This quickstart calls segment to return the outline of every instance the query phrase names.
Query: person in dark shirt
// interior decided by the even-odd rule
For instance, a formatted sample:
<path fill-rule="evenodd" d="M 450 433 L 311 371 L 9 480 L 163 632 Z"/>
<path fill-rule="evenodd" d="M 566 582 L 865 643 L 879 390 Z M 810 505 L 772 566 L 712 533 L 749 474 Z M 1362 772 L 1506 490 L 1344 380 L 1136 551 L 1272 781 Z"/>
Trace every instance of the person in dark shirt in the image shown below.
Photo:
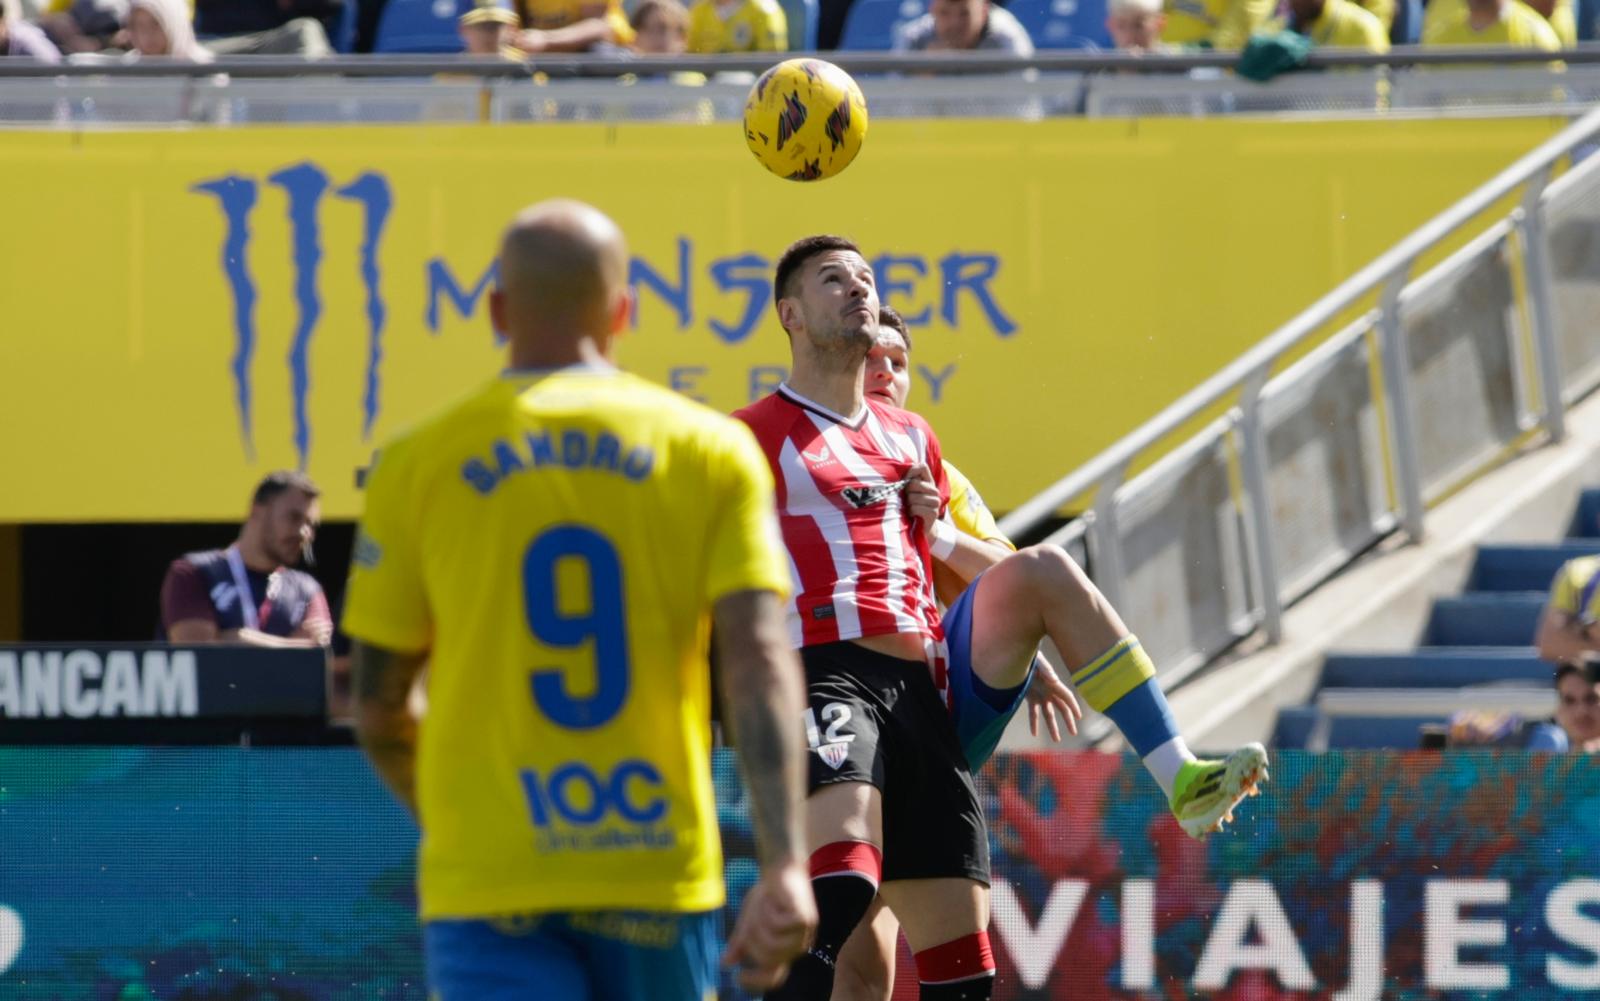
<path fill-rule="evenodd" d="M 226 549 L 189 553 L 170 564 L 160 593 L 162 637 L 172 643 L 230 642 L 272 647 L 329 646 L 334 624 L 322 586 L 310 575 L 291 567 L 309 552 L 320 516 L 317 486 L 301 473 L 275 472 L 263 479 L 254 492 L 250 512 L 237 541 Z"/>

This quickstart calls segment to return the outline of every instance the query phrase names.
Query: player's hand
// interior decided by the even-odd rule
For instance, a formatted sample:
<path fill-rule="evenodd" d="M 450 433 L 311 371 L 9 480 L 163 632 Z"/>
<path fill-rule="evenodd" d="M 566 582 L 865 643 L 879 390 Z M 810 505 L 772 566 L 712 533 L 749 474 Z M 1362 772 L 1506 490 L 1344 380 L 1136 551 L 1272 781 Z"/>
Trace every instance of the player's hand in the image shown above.
<path fill-rule="evenodd" d="M 924 532 L 928 532 L 938 517 L 941 504 L 941 496 L 937 485 L 929 468 L 925 464 L 919 463 L 910 468 L 904 480 L 904 503 L 910 515 L 921 521 Z"/>
<path fill-rule="evenodd" d="M 805 865 L 796 863 L 764 870 L 761 878 L 745 897 L 722 958 L 723 967 L 737 967 L 739 983 L 743 989 L 758 994 L 779 986 L 787 976 L 790 963 L 810 947 L 819 917 Z"/>
<path fill-rule="evenodd" d="M 1082 709 L 1073 692 L 1059 677 L 1045 658 L 1036 654 L 1033 675 L 1025 695 L 1028 705 L 1030 732 L 1036 737 L 1039 733 L 1039 723 L 1042 715 L 1054 742 L 1063 740 L 1057 713 L 1064 719 L 1068 732 L 1073 735 L 1078 735 Z"/>

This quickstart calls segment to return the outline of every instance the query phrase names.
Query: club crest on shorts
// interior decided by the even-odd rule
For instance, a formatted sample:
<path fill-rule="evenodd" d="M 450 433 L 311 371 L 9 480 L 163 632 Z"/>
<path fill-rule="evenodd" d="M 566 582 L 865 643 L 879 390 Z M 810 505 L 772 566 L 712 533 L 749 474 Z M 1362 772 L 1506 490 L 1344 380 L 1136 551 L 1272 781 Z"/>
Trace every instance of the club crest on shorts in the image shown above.
<path fill-rule="evenodd" d="M 838 770 L 846 760 L 849 746 L 849 742 L 837 742 L 819 745 L 816 750 L 821 759 L 833 769 Z"/>

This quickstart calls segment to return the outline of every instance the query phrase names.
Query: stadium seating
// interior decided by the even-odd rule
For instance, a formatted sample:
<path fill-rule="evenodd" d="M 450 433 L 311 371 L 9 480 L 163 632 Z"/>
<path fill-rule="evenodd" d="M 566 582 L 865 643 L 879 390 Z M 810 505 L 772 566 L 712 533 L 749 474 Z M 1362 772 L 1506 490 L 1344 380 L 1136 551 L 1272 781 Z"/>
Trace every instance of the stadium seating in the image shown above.
<path fill-rule="evenodd" d="M 855 0 L 848 13 L 839 46 L 840 50 L 887 50 L 892 48 L 896 32 L 905 24 L 922 15 L 926 10 L 925 0 Z"/>
<path fill-rule="evenodd" d="M 780 0 L 788 27 L 788 47 L 790 51 L 815 51 L 817 46 L 817 35 L 819 19 L 819 0 Z"/>
<path fill-rule="evenodd" d="M 1105 0 L 1012 0 L 1005 6 L 1027 30 L 1037 49 L 1074 49 L 1094 51 L 1113 47 L 1106 25 L 1107 14 Z"/>
<path fill-rule="evenodd" d="M 1548 700 L 1552 666 L 1538 658 L 1531 644 L 1550 584 L 1559 566 L 1574 557 L 1600 552 L 1600 488 L 1582 493 L 1564 542 L 1541 545 L 1480 545 L 1463 594 L 1436 599 L 1418 648 L 1411 651 L 1390 653 L 1333 653 L 1325 658 L 1312 704 L 1281 709 L 1273 736 L 1274 745 L 1285 748 L 1343 748 L 1416 747 L 1420 724 L 1447 720 L 1452 709 L 1487 705 L 1520 706 L 1533 713 Z"/>
<path fill-rule="evenodd" d="M 1397 45 L 1414 45 L 1420 42 L 1424 9 L 1423 0 L 1398 0 L 1390 33 L 1391 43 Z"/>
<path fill-rule="evenodd" d="M 457 0 L 388 0 L 379 21 L 373 51 L 380 53 L 445 53 L 463 51 L 463 46 L 457 28 Z"/>

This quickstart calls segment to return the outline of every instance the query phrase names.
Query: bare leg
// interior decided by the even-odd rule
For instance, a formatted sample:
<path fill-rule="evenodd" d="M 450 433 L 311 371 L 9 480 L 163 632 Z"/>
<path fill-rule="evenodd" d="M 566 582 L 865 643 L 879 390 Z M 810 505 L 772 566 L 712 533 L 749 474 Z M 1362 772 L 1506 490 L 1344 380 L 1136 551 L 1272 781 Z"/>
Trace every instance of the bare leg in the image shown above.
<path fill-rule="evenodd" d="M 893 990 L 899 930 L 899 923 L 892 910 L 886 906 L 880 896 L 847 941 L 838 958 L 831 1001 L 889 1001 Z"/>

